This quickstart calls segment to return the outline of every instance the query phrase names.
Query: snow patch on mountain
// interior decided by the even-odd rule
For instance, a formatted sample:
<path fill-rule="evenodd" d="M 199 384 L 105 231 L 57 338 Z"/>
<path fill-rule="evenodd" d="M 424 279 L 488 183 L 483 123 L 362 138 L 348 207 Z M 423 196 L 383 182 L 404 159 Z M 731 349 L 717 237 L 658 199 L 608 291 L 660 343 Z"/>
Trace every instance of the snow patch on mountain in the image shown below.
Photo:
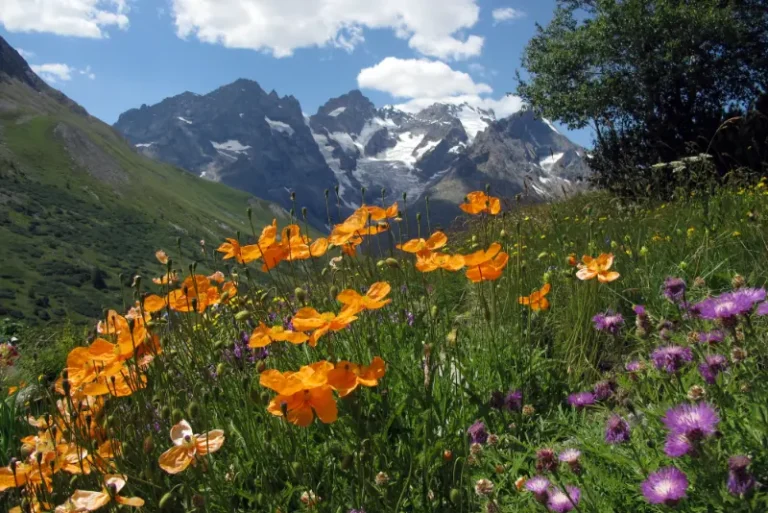
<path fill-rule="evenodd" d="M 540 167 L 547 173 L 551 173 L 554 166 L 558 161 L 562 159 L 565 154 L 563 153 L 557 153 L 543 159 L 539 163 Z"/>
<path fill-rule="evenodd" d="M 230 140 L 220 143 L 214 141 L 210 141 L 213 147 L 217 150 L 226 152 L 237 153 L 246 153 L 247 150 L 251 148 L 251 146 L 245 145 L 236 140 Z"/>
<path fill-rule="evenodd" d="M 332 112 L 328 113 L 328 116 L 335 117 L 339 116 L 341 114 L 346 111 L 346 107 L 340 107 L 338 108 L 333 110 Z"/>
<path fill-rule="evenodd" d="M 265 120 L 273 131 L 281 132 L 286 134 L 291 137 L 294 133 L 294 129 L 286 123 L 279 121 L 273 120 L 266 116 L 265 115 Z"/>
<path fill-rule="evenodd" d="M 399 133 L 397 145 L 378 154 L 373 160 L 398 161 L 402 162 L 408 166 L 413 166 L 419 158 L 415 154 L 416 148 L 420 145 L 423 139 L 423 135 L 419 135 L 409 132 Z"/>
<path fill-rule="evenodd" d="M 362 147 L 359 142 L 355 141 L 351 135 L 345 132 L 334 132 L 329 135 L 334 140 L 341 146 L 345 153 L 350 155 L 354 155 L 358 150 L 362 150 Z"/>
<path fill-rule="evenodd" d="M 542 118 L 542 121 L 548 125 L 553 131 L 559 134 L 560 133 L 555 126 L 551 121 L 545 118 Z"/>
<path fill-rule="evenodd" d="M 334 146 L 330 144 L 329 139 L 325 135 L 313 133 L 313 137 L 319 148 L 326 162 L 333 172 L 337 181 L 338 187 L 338 194 L 344 205 L 355 209 L 355 205 L 351 204 L 346 198 L 346 192 L 354 190 L 354 186 L 344 170 L 341 169 L 340 159 L 333 157 Z"/>
<path fill-rule="evenodd" d="M 153 142 L 149 142 L 151 143 L 144 143 L 136 144 L 135 147 L 141 148 L 145 148 L 150 147 L 154 144 L 156 144 Z"/>
<path fill-rule="evenodd" d="M 480 111 L 468 105 L 463 105 L 458 109 L 457 116 L 462 124 L 471 143 L 479 133 L 483 131 L 493 122 L 495 117 L 492 112 Z"/>
<path fill-rule="evenodd" d="M 184 118 L 185 117 L 178 116 L 177 119 L 187 124 L 191 125 L 194 124 L 190 121 Z"/>

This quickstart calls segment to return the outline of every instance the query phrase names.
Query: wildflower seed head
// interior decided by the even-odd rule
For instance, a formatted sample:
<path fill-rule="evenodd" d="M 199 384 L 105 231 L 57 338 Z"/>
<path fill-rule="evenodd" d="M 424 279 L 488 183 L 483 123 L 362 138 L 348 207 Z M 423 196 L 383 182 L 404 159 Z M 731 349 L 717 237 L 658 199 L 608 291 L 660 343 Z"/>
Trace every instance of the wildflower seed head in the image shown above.
<path fill-rule="evenodd" d="M 687 393 L 688 399 L 692 401 L 700 401 L 706 397 L 706 392 L 705 388 L 699 385 L 694 385 L 690 387 Z"/>
<path fill-rule="evenodd" d="M 693 287 L 697 289 L 702 289 L 706 287 L 706 282 L 704 278 L 700 277 L 696 277 L 693 283 Z"/>
<path fill-rule="evenodd" d="M 499 441 L 499 436 L 495 434 L 491 434 L 488 436 L 487 443 L 488 445 L 493 446 L 498 445 Z"/>
<path fill-rule="evenodd" d="M 737 274 L 732 278 L 731 283 L 733 289 L 736 290 L 740 289 L 746 286 L 746 281 L 744 277 L 740 275 Z"/>
<path fill-rule="evenodd" d="M 380 472 L 376 474 L 374 481 L 376 485 L 381 487 L 385 486 L 389 483 L 390 479 L 387 473 L 382 471 L 380 471 Z"/>
<path fill-rule="evenodd" d="M 482 453 L 483 449 L 483 446 L 479 443 L 472 443 L 470 446 L 470 453 L 474 455 L 478 455 Z"/>
<path fill-rule="evenodd" d="M 486 479 L 479 479 L 475 485 L 475 493 L 479 496 L 484 497 L 488 496 L 493 493 L 494 488 L 494 484 L 490 480 Z"/>
<path fill-rule="evenodd" d="M 534 415 L 536 410 L 535 410 L 534 406 L 530 405 L 524 405 L 522 409 L 522 412 L 523 416 L 530 417 Z"/>
<path fill-rule="evenodd" d="M 739 363 L 743 361 L 747 358 L 748 354 L 746 350 L 740 347 L 734 347 L 731 352 L 731 358 L 734 363 Z"/>

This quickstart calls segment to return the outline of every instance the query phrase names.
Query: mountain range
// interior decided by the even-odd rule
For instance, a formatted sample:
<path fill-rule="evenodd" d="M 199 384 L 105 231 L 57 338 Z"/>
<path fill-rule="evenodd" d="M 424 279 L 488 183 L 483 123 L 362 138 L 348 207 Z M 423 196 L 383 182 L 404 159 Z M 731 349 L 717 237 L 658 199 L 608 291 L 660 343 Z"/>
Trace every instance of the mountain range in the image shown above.
<path fill-rule="evenodd" d="M 264 91 L 257 82 L 241 79 L 203 95 L 188 92 L 123 113 L 114 125 L 143 155 L 182 167 L 201 177 L 226 184 L 275 202 L 288 209 L 298 206 L 307 207 L 310 220 L 317 226 L 328 224 L 328 207 L 323 191 L 330 188 L 329 207 L 347 212 L 363 204 L 381 201 L 392 202 L 406 196 L 408 205 L 420 205 L 425 196 L 430 196 L 430 215 L 447 223 L 460 212 L 456 206 L 468 192 L 490 185 L 494 193 L 508 198 L 522 193 L 530 201 L 545 201 L 580 186 L 588 171 L 585 151 L 557 131 L 553 124 L 524 109 L 509 117 L 497 119 L 493 111 L 466 104 L 436 103 L 414 114 L 391 106 L 378 108 L 357 89 L 324 103 L 313 116 L 304 115 L 297 98 Z"/>

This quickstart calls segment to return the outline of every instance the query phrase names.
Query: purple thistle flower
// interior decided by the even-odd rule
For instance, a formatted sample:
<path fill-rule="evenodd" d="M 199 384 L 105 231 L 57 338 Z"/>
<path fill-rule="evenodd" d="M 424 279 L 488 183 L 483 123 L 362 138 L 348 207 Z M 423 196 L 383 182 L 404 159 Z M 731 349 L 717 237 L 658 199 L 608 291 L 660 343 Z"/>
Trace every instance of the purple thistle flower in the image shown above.
<path fill-rule="evenodd" d="M 577 487 L 571 486 L 570 485 L 566 487 L 567 493 L 560 489 L 554 489 L 550 491 L 547 506 L 550 511 L 556 513 L 566 513 L 571 511 L 579 504 L 581 492 Z"/>
<path fill-rule="evenodd" d="M 406 311 L 406 322 L 411 328 L 415 323 L 415 317 L 413 313 L 409 311 Z"/>
<path fill-rule="evenodd" d="M 734 326 L 737 321 L 738 316 L 749 314 L 756 304 L 764 300 L 766 296 L 766 291 L 762 288 L 758 289 L 754 288 L 744 288 L 733 292 L 725 293 L 717 297 L 707 299 L 695 305 L 701 318 L 712 320 L 718 320 L 727 326 Z"/>
<path fill-rule="evenodd" d="M 722 330 L 717 329 L 707 332 L 702 332 L 698 333 L 698 339 L 700 343 L 716 344 L 722 342 L 725 338 L 725 334 Z"/>
<path fill-rule="evenodd" d="M 595 404 L 596 398 L 594 394 L 590 392 L 580 392 L 569 395 L 568 399 L 568 403 L 573 407 L 577 409 L 582 409 L 588 406 Z"/>
<path fill-rule="evenodd" d="M 753 476 L 747 469 L 751 462 L 750 457 L 740 455 L 730 457 L 728 462 L 729 470 L 727 485 L 729 493 L 736 496 L 742 496 L 747 494 L 755 487 L 756 482 Z"/>
<path fill-rule="evenodd" d="M 546 448 L 537 450 L 537 460 L 536 467 L 538 471 L 543 472 L 547 471 L 552 472 L 557 470 L 558 465 L 558 461 L 556 457 L 555 453 L 552 449 Z"/>
<path fill-rule="evenodd" d="M 632 307 L 634 312 L 638 317 L 647 317 L 647 311 L 644 305 L 636 305 Z"/>
<path fill-rule="evenodd" d="M 610 312 L 596 314 L 592 319 L 596 330 L 606 332 L 612 335 L 617 335 L 624 324 L 624 320 L 622 315 L 617 313 L 613 314 Z"/>
<path fill-rule="evenodd" d="M 629 362 L 625 365 L 625 369 L 630 373 L 634 374 L 645 370 L 645 366 L 644 362 L 638 360 L 634 360 Z"/>
<path fill-rule="evenodd" d="M 629 441 L 631 433 L 629 423 L 618 415 L 614 414 L 607 421 L 605 432 L 605 441 L 609 444 L 620 444 Z"/>
<path fill-rule="evenodd" d="M 761 316 L 768 316 L 768 302 L 764 302 L 759 305 L 756 311 L 756 315 Z"/>
<path fill-rule="evenodd" d="M 485 425 L 482 421 L 478 421 L 468 428 L 467 432 L 469 435 L 471 443 L 485 444 L 487 441 L 489 435 L 488 434 Z"/>
<path fill-rule="evenodd" d="M 652 353 L 651 357 L 656 368 L 660 370 L 664 370 L 671 374 L 677 372 L 684 364 L 693 360 L 693 354 L 691 349 L 687 347 L 673 346 L 667 346 L 658 348 Z"/>
<path fill-rule="evenodd" d="M 549 494 L 549 490 L 551 485 L 550 481 L 546 478 L 542 476 L 534 476 L 526 481 L 525 487 L 529 491 L 533 493 L 536 500 L 541 503 L 547 502 Z"/>
<path fill-rule="evenodd" d="M 684 280 L 680 278 L 667 277 L 664 283 L 664 289 L 663 294 L 671 303 L 678 303 L 684 298 L 686 290 L 686 284 Z"/>
<path fill-rule="evenodd" d="M 690 441 L 684 435 L 673 433 L 669 433 L 665 442 L 664 451 L 667 456 L 671 458 L 678 458 L 686 455 L 692 452 L 694 448 Z"/>
<path fill-rule="evenodd" d="M 719 373 L 726 370 L 728 367 L 728 362 L 725 356 L 718 354 L 713 354 L 705 356 L 705 361 L 699 365 L 699 371 L 704 380 L 709 384 L 715 384 Z"/>
<path fill-rule="evenodd" d="M 685 436 L 689 441 L 694 442 L 713 436 L 716 431 L 716 427 L 719 422 L 719 418 L 715 409 L 705 402 L 692 405 L 684 404 L 672 408 L 668 410 L 662 420 L 664 424 L 671 433 Z"/>
<path fill-rule="evenodd" d="M 650 474 L 646 481 L 643 482 L 641 486 L 642 492 L 647 501 L 652 504 L 662 504 L 668 506 L 673 506 L 686 496 L 686 491 L 688 487 L 688 480 L 686 475 L 681 471 L 674 467 L 665 467 L 656 472 Z"/>
<path fill-rule="evenodd" d="M 616 389 L 616 382 L 609 380 L 604 380 L 606 381 L 601 381 L 595 384 L 593 388 L 593 393 L 597 401 L 603 401 L 611 397 Z"/>
<path fill-rule="evenodd" d="M 504 406 L 507 410 L 514 411 L 518 411 L 522 409 L 523 394 L 521 390 L 510 390 L 507 394 L 504 400 Z"/>

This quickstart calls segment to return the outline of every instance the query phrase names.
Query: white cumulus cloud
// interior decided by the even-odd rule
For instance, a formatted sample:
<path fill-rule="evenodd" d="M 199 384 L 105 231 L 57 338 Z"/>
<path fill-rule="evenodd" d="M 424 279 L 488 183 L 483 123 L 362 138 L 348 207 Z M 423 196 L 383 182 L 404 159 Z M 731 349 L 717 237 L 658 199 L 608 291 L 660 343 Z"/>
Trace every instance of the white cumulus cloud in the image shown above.
<path fill-rule="evenodd" d="M 401 59 L 393 57 L 387 57 L 376 65 L 362 70 L 357 77 L 358 87 L 376 90 L 387 93 L 396 99 L 404 100 L 394 107 L 407 112 L 415 113 L 435 103 L 458 104 L 464 103 L 484 109 L 492 109 L 499 118 L 508 116 L 517 112 L 523 107 L 523 101 L 517 96 L 509 95 L 496 99 L 489 96 L 494 90 L 487 84 L 476 82 L 469 74 L 453 69 L 446 63 L 424 59 Z"/>
<path fill-rule="evenodd" d="M 51 84 L 55 84 L 59 82 L 66 82 L 72 80 L 76 75 L 84 76 L 92 81 L 97 77 L 92 71 L 90 66 L 80 69 L 61 63 L 47 63 L 45 64 L 34 64 L 30 65 L 32 70 L 45 81 Z"/>
<path fill-rule="evenodd" d="M 34 52 L 25 50 L 21 48 L 16 48 L 16 50 L 23 58 L 27 60 L 31 58 L 34 58 L 36 54 Z"/>
<path fill-rule="evenodd" d="M 492 16 L 495 23 L 500 23 L 502 22 L 515 20 L 523 17 L 526 15 L 523 11 L 510 7 L 506 7 L 502 8 L 497 8 L 492 11 Z"/>
<path fill-rule="evenodd" d="M 72 79 L 72 74 L 77 71 L 66 64 L 58 63 L 48 63 L 37 65 L 34 64 L 29 67 L 44 80 L 50 83 L 55 83 L 61 81 L 68 81 Z"/>
<path fill-rule="evenodd" d="M 376 65 L 362 69 L 357 78 L 358 85 L 362 88 L 374 89 L 385 92 L 397 98 L 437 98 L 464 94 L 475 95 L 492 92 L 492 88 L 488 85 L 483 83 L 476 83 L 469 74 L 455 70 L 443 62 L 424 59 L 401 59 L 393 57 L 387 57 Z"/>
<path fill-rule="evenodd" d="M 45 32 L 65 36 L 100 38 L 108 36 L 104 29 L 115 26 L 125 30 L 129 24 L 127 0 L 0 0 L 0 22 L 9 32 Z"/>
<path fill-rule="evenodd" d="M 408 40 L 409 46 L 424 55 L 445 59 L 463 59 L 479 55 L 483 45 L 483 38 L 474 34 L 466 37 L 460 34 L 476 25 L 479 17 L 478 0 L 186 0 L 172 0 L 172 12 L 178 36 L 184 38 L 193 36 L 204 42 L 223 45 L 227 47 L 250 49 L 270 52 L 277 57 L 290 56 L 297 48 L 332 46 L 350 51 L 363 42 L 365 29 L 390 29 L 399 38 Z"/>

